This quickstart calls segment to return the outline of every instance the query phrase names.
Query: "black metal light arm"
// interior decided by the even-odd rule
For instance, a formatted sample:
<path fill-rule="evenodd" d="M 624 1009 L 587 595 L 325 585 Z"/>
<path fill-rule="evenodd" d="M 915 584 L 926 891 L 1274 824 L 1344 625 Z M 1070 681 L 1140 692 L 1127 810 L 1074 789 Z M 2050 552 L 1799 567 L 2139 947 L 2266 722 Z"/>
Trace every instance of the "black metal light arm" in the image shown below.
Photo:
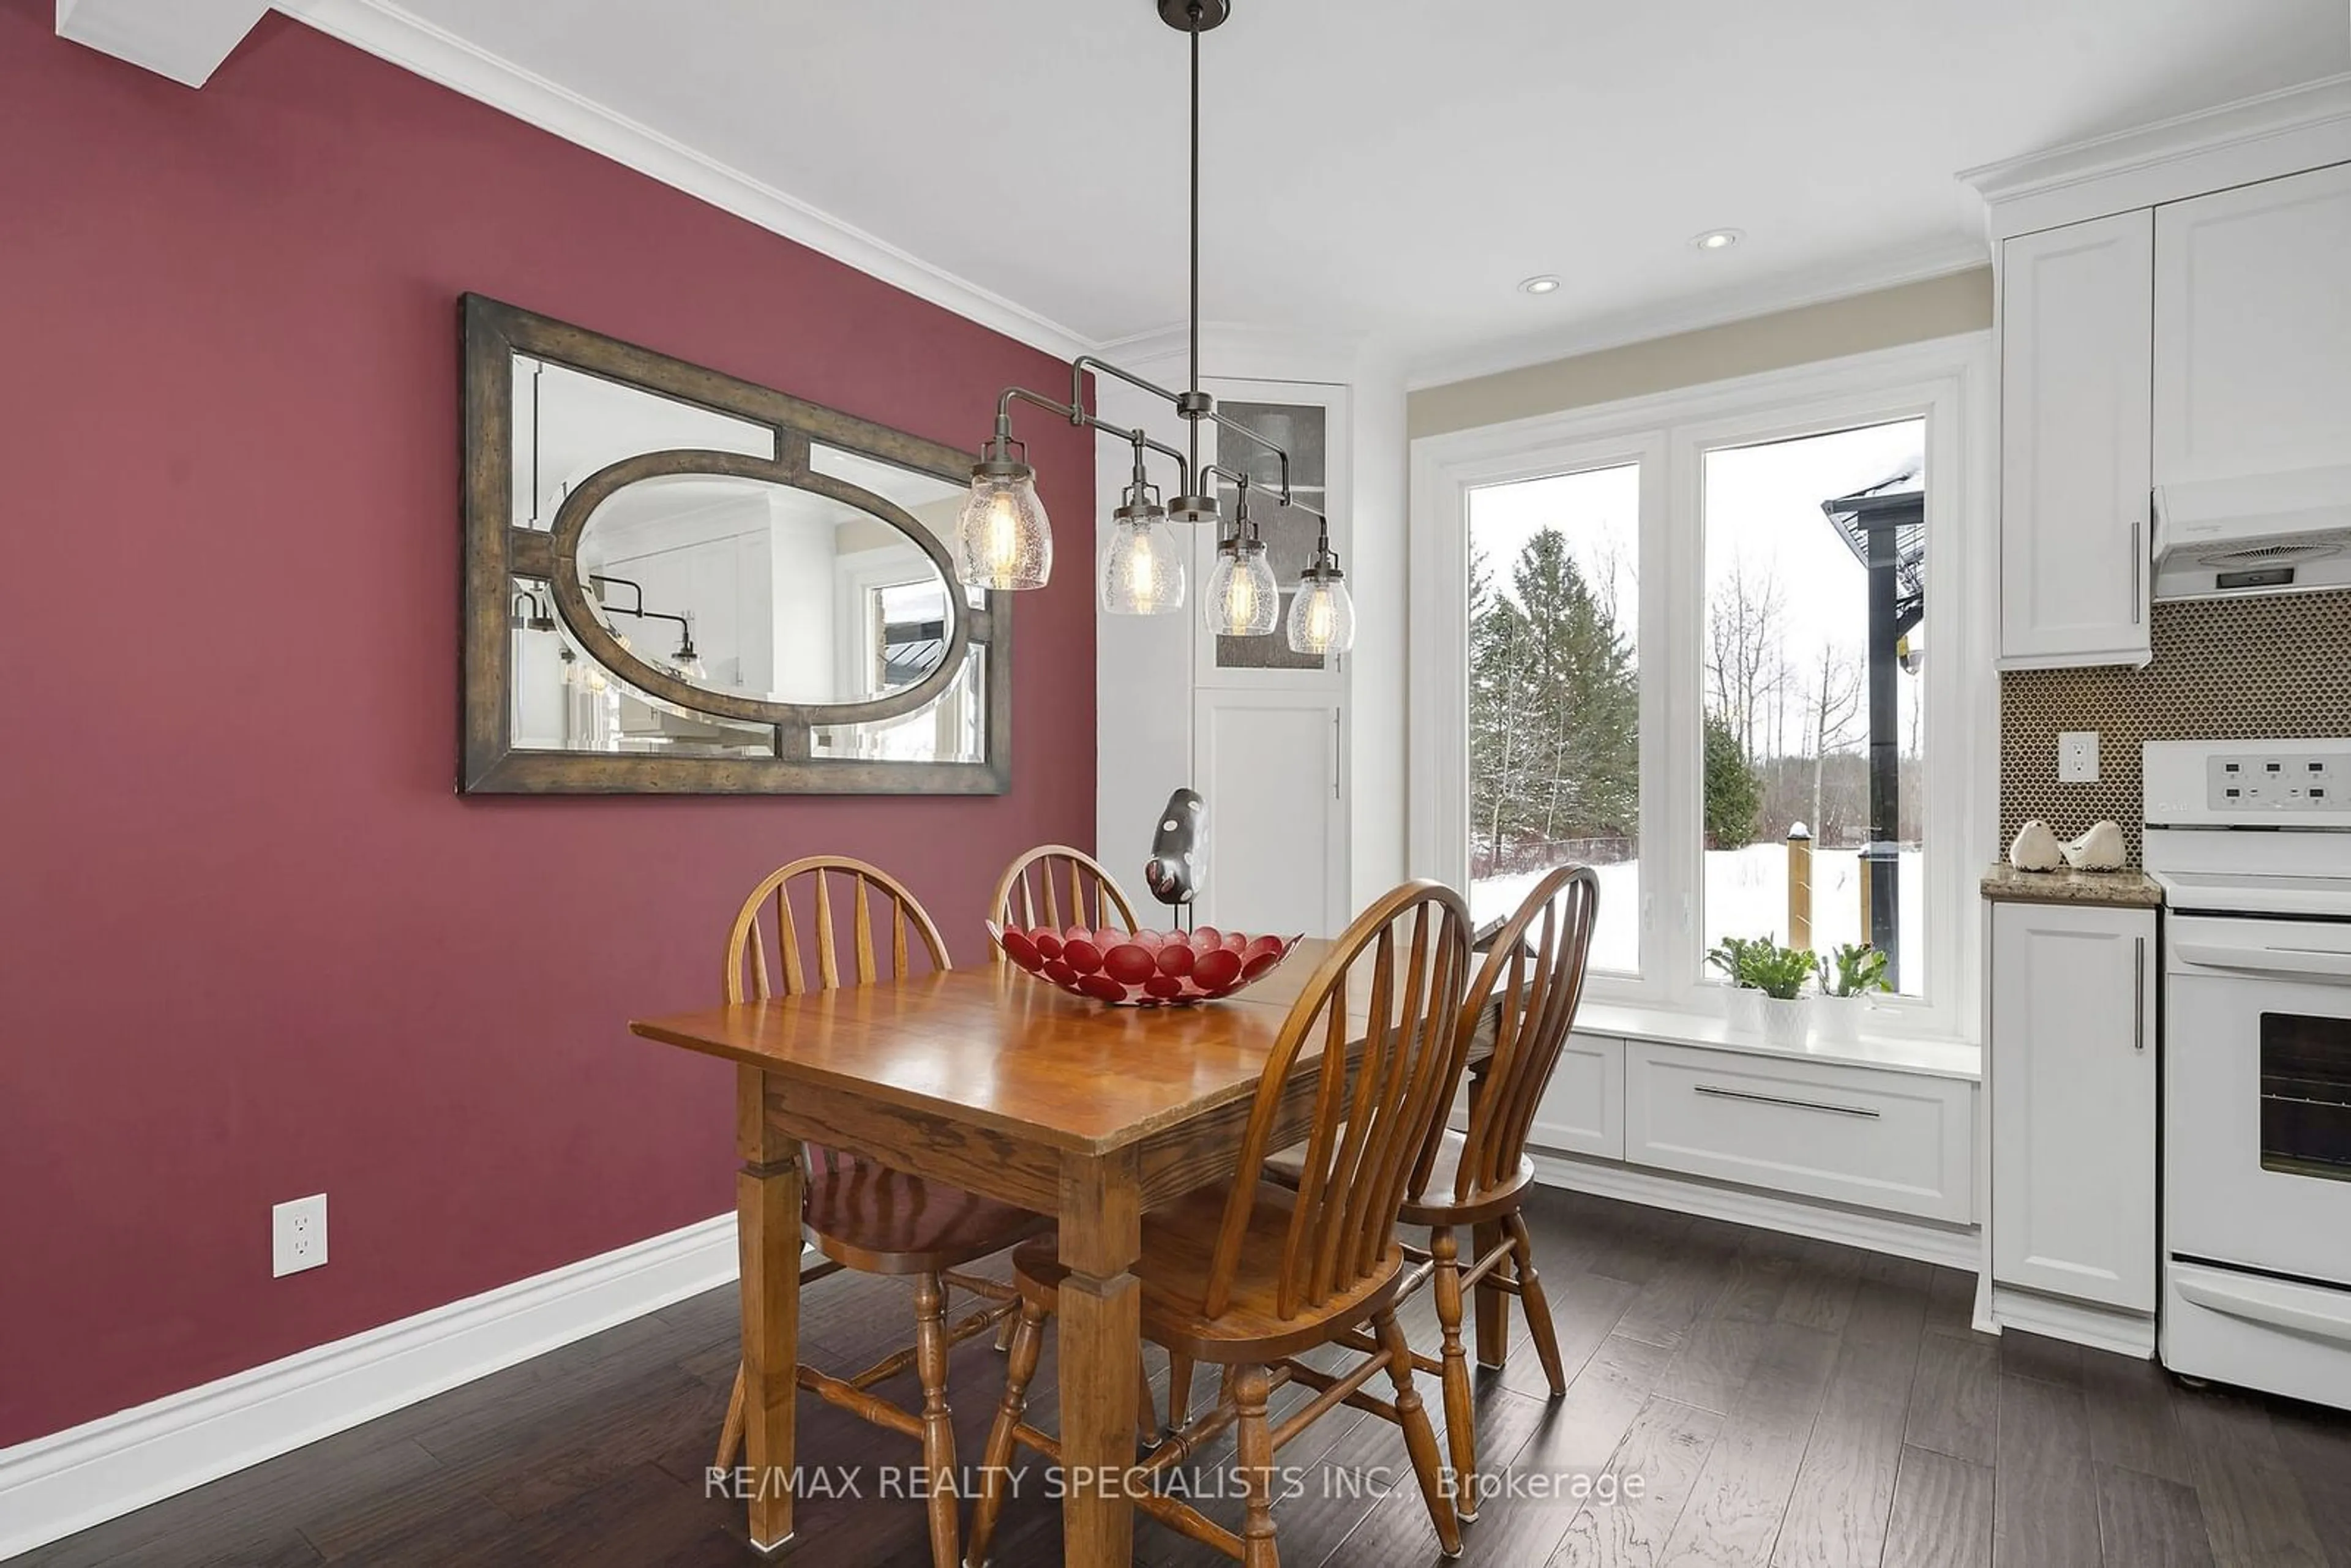
<path fill-rule="evenodd" d="M 1090 355 L 1081 355 L 1071 362 L 1071 406 L 1081 405 L 1083 397 L 1083 377 L 1088 371 L 1097 371 L 1153 394 L 1173 404 L 1180 404 L 1180 394 L 1124 370 L 1114 364 Z"/>
<path fill-rule="evenodd" d="M 1181 449 L 1150 437 L 1143 431 L 1119 426 L 1094 415 L 1075 401 L 1065 403 L 1022 387 L 1007 387 L 999 395 L 994 446 L 1000 453 L 1010 439 L 1010 405 L 1015 402 L 1023 402 L 1046 410 L 1074 424 L 1112 435 L 1123 441 L 1163 454 L 1177 463 L 1179 473 L 1179 492 L 1188 493 L 1192 469 L 1186 454 Z"/>
<path fill-rule="evenodd" d="M 1082 404 L 1084 374 L 1089 371 L 1102 372 L 1168 402 L 1187 420 L 1206 419 L 1250 441 L 1277 458 L 1280 467 L 1280 490 L 1284 505 L 1290 504 L 1290 456 L 1286 450 L 1246 424 L 1217 413 L 1203 394 L 1187 394 L 1165 388 L 1111 362 L 1090 355 L 1081 355 L 1072 361 L 1071 407 Z"/>
<path fill-rule="evenodd" d="M 1252 486 L 1260 483 L 1244 474 L 1237 473 L 1214 463 L 1202 465 L 1201 472 L 1204 483 L 1211 477 L 1221 477 L 1234 484 L 1238 493 L 1244 494 Z M 1303 512 L 1316 518 L 1327 528 L 1327 515 L 1318 509 L 1291 498 L 1285 485 L 1277 501 L 1281 507 Z"/>
<path fill-rule="evenodd" d="M 590 572 L 589 580 L 593 585 L 611 584 L 630 588 L 637 595 L 635 607 L 606 606 L 611 613 L 627 615 L 640 619 L 658 619 L 674 622 L 681 627 L 684 644 L 691 646 L 691 622 L 684 615 L 648 611 L 643 607 L 643 588 L 634 580 Z"/>
<path fill-rule="evenodd" d="M 643 614 L 643 591 L 641 584 L 633 580 L 592 572 L 588 574 L 590 583 L 596 585 L 616 585 L 629 588 L 637 595 L 634 610 L 613 606 L 615 612 L 640 615 Z"/>

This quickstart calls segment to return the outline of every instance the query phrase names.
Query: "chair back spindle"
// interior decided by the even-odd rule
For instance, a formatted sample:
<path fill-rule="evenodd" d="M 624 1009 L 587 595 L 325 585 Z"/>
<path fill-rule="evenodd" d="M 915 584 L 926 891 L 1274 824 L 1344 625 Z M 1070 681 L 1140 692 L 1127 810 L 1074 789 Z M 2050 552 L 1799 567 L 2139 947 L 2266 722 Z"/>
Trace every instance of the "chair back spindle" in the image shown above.
<path fill-rule="evenodd" d="M 847 925 L 853 984 L 861 986 L 907 977 L 917 951 L 931 971 L 951 968 L 944 940 L 930 915 L 902 883 L 875 866 L 847 857 L 817 856 L 793 861 L 764 878 L 745 900 L 730 930 L 724 961 L 723 993 L 729 1005 L 841 987 L 840 925 Z M 864 1177 L 866 1162 L 849 1153 L 808 1143 L 802 1146 L 809 1174 Z M 803 926 L 812 935 L 813 951 L 804 953 Z M 876 909 L 884 920 L 882 939 L 876 942 Z M 834 906 L 846 901 L 845 920 Z M 889 1177 L 875 1167 L 877 1182 Z"/>
<path fill-rule="evenodd" d="M 841 987 L 841 925 L 846 925 L 853 985 L 908 976 L 915 950 L 934 971 L 950 968 L 945 943 L 930 916 L 901 883 L 871 864 L 844 857 L 818 856 L 794 861 L 762 879 L 743 904 L 729 932 L 722 988 L 729 1005 Z M 813 951 L 804 951 L 803 922 L 812 935 Z M 877 942 L 875 917 L 878 909 L 884 922 Z M 768 953 L 771 931 L 776 955 L 772 963 Z M 835 905 L 846 902 L 845 916 Z"/>
<path fill-rule="evenodd" d="M 1316 1307 L 1363 1284 L 1388 1254 L 1416 1157 L 1444 1114 L 1450 1060 L 1468 968 L 1468 915 L 1458 893 L 1426 881 L 1405 883 L 1374 903 L 1340 937 L 1294 1001 L 1264 1069 L 1211 1263 L 1204 1311 L 1213 1316 L 1226 1310 L 1259 1188 L 1259 1176 L 1295 1063 L 1311 1041 L 1322 1051 L 1303 1169 L 1287 1228 L 1275 1310 L 1285 1318 Z M 1350 1041 L 1363 1041 L 1351 1061 Z"/>
<path fill-rule="evenodd" d="M 999 925 L 1061 929 L 1074 924 L 1098 930 L 1117 924 L 1131 932 L 1138 927 L 1134 906 L 1107 868 L 1084 852 L 1067 845 L 1050 844 L 1029 850 L 1014 861 L 1001 878 L 988 909 Z M 1000 949 L 991 949 L 995 962 L 1005 961 Z"/>
<path fill-rule="evenodd" d="M 1540 881 L 1499 933 L 1463 1000 L 1446 1092 L 1449 1104 L 1486 1009 L 1497 1004 L 1493 1051 L 1471 1116 L 1451 1198 L 1465 1204 L 1516 1180 L 1534 1115 L 1571 1030 L 1583 984 L 1599 897 L 1598 876 L 1588 865 L 1556 868 Z M 1414 1173 L 1411 1197 L 1420 1199 L 1431 1176 L 1443 1128 L 1439 1123 Z"/>

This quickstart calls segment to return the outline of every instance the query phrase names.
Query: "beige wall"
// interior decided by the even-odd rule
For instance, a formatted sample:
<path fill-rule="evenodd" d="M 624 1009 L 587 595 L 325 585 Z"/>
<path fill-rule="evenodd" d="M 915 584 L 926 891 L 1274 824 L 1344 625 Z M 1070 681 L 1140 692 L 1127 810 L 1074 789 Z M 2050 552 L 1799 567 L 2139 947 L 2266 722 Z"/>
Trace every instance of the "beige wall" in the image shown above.
<path fill-rule="evenodd" d="M 1416 438 L 1690 386 L 1989 328 L 1992 319 L 1992 273 L 1986 267 L 1414 392 L 1408 398 L 1409 436 Z"/>

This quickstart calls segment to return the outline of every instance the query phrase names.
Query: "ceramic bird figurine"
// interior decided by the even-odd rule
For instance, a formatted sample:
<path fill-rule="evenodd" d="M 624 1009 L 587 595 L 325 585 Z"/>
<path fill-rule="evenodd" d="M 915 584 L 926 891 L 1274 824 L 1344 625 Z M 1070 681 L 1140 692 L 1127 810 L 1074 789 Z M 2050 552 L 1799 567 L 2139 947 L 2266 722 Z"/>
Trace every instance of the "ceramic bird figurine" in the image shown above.
<path fill-rule="evenodd" d="M 2064 858 L 2075 870 L 2099 871 L 2115 870 L 2124 866 L 2126 853 L 2124 839 L 2118 824 L 2110 819 L 2095 823 L 2079 837 L 2063 846 Z"/>
<path fill-rule="evenodd" d="M 1205 824 L 1205 802 L 1197 792 L 1187 788 L 1176 789 L 1163 810 L 1155 836 L 1152 857 L 1146 863 L 1144 875 L 1147 887 L 1157 899 L 1172 907 L 1191 904 L 1197 892 Z"/>
<path fill-rule="evenodd" d="M 2021 870 L 2040 872 L 2058 870 L 2064 862 L 2063 852 L 2059 841 L 2045 822 L 2036 819 L 2026 821 L 2020 829 L 2009 852 L 2010 864 Z"/>

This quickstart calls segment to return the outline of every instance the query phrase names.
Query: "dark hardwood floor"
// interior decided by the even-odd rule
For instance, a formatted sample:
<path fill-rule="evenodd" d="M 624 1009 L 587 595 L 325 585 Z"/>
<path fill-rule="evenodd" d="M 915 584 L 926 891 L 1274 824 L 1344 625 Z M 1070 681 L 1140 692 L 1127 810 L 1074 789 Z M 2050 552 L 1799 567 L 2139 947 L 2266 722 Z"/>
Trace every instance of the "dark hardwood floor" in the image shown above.
<path fill-rule="evenodd" d="M 1519 1483 L 1467 1528 L 1465 1562 L 1504 1568 L 1569 1564 L 2070 1568 L 2351 1568 L 2351 1417 L 2278 1399 L 2179 1386 L 2156 1366 L 2022 1334 L 1972 1333 L 1969 1276 L 1835 1246 L 1569 1194 L 1547 1193 L 1529 1207 L 1572 1384 L 1553 1405 L 1521 1326 L 1505 1371 L 1482 1377 L 1478 1400 L 1482 1460 Z M 737 1359 L 732 1288 L 705 1295 L 16 1560 L 26 1565 L 251 1564 L 742 1564 L 752 1561 L 739 1504 L 705 1494 L 704 1475 Z M 1437 1563 L 1436 1544 L 1395 1428 L 1342 1408 L 1279 1455 L 1304 1489 L 1277 1508 L 1282 1561 L 1293 1568 Z M 863 1497 L 810 1496 L 785 1563 L 915 1568 L 928 1562 L 921 1502 L 876 1495 L 878 1467 L 909 1464 L 914 1445 L 804 1398 L 802 1464 L 863 1475 Z M 850 1371 L 912 1337 L 906 1286 L 844 1274 L 810 1287 L 805 1313 L 813 1360 Z M 1058 1516 L 1038 1470 L 1008 1508 L 994 1560 L 1004 1568 L 1059 1563 Z M 983 1337 L 957 1349 L 956 1420 L 967 1462 L 976 1462 L 1000 1383 L 1000 1362 Z M 1161 1568 L 1217 1563 L 1215 1554 L 1146 1521 L 1138 1525 L 1138 1561 Z M 1033 1387 L 1032 1419 L 1055 1425 L 1050 1351 Z M 1426 1295 L 1406 1315 L 1416 1344 L 1436 1346 Z M 1231 1462 L 1230 1438 L 1201 1458 L 1204 1479 Z M 1305 1397 L 1282 1389 L 1276 1417 Z M 1210 1505 L 1237 1525 L 1238 1505 Z"/>

